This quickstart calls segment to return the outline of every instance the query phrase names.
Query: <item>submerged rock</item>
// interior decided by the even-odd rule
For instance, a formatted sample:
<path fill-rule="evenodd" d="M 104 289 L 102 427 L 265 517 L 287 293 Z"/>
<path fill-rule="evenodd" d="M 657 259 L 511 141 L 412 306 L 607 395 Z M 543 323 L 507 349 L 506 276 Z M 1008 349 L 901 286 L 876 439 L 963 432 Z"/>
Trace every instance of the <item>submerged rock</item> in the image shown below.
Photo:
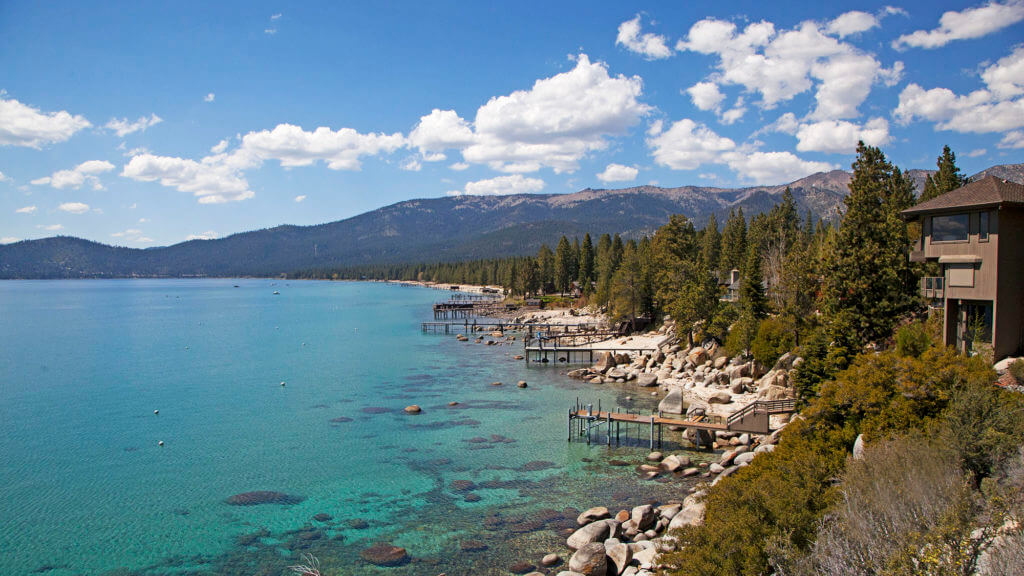
<path fill-rule="evenodd" d="M 305 497 L 290 495 L 285 493 L 273 491 L 253 491 L 236 494 L 226 499 L 226 503 L 230 505 L 241 506 L 248 506 L 264 504 L 279 504 L 290 505 L 299 503 L 303 501 Z"/>
<path fill-rule="evenodd" d="M 409 561 L 407 551 L 403 548 L 385 542 L 381 542 L 361 551 L 359 556 L 365 561 L 374 565 L 386 567 L 402 565 Z"/>

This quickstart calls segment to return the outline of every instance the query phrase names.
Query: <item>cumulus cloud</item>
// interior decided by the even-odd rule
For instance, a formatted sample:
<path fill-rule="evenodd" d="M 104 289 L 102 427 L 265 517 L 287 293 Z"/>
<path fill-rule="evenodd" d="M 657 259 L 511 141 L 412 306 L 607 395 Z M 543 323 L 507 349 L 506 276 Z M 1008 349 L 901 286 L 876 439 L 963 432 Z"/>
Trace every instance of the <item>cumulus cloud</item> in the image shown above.
<path fill-rule="evenodd" d="M 657 163 L 675 170 L 694 170 L 705 164 L 719 164 L 727 166 L 742 178 L 762 184 L 775 184 L 794 180 L 812 173 L 836 169 L 834 164 L 804 160 L 789 152 L 761 151 L 752 146 L 738 146 L 733 140 L 719 135 L 709 128 L 690 119 L 684 119 L 674 123 L 668 130 L 652 134 L 647 142 Z"/>
<path fill-rule="evenodd" d="M 129 242 L 140 243 L 148 243 L 153 242 L 153 238 L 146 237 L 140 229 L 131 228 L 126 230 L 110 234 L 111 237 L 118 238 L 123 238 Z"/>
<path fill-rule="evenodd" d="M 460 162 L 450 164 L 449 169 L 456 171 L 464 171 L 470 167 L 468 163 Z"/>
<path fill-rule="evenodd" d="M 111 162 L 100 160 L 92 160 L 84 162 L 69 170 L 62 170 L 54 173 L 50 176 L 36 179 L 30 182 L 34 185 L 48 185 L 58 189 L 79 189 L 84 183 L 89 183 L 94 190 L 102 190 L 103 186 L 97 175 L 114 170 L 115 166 Z"/>
<path fill-rule="evenodd" d="M 706 80 L 694 86 L 707 92 L 696 95 L 690 92 L 695 104 L 704 109 L 714 108 L 720 101 L 707 84 L 742 86 L 747 92 L 761 95 L 756 104 L 765 109 L 771 109 L 817 86 L 815 97 L 818 106 L 812 115 L 819 120 L 852 118 L 858 115 L 857 109 L 869 95 L 872 85 L 877 81 L 888 83 L 898 81 L 903 65 L 897 62 L 891 69 L 884 68 L 876 58 L 833 36 L 842 36 L 866 29 L 869 19 L 877 26 L 877 18 L 868 14 L 848 12 L 825 25 L 808 20 L 789 30 L 776 30 L 774 23 L 763 21 L 748 24 L 742 31 L 732 22 L 712 18 L 698 21 L 676 45 L 677 50 L 718 56 L 717 71 Z"/>
<path fill-rule="evenodd" d="M 197 197 L 199 203 L 208 204 L 245 200 L 254 196 L 238 167 L 226 162 L 222 154 L 204 158 L 200 161 L 175 157 L 143 154 L 132 158 L 124 168 L 121 175 L 134 180 L 148 182 L 158 181 L 162 185 L 190 193 Z"/>
<path fill-rule="evenodd" d="M 88 212 L 90 208 L 89 205 L 79 202 L 69 202 L 60 204 L 58 208 L 62 211 L 74 214 L 82 214 Z"/>
<path fill-rule="evenodd" d="M 985 148 L 976 149 L 972 150 L 965 155 L 972 158 L 983 156 L 988 152 Z"/>
<path fill-rule="evenodd" d="M 614 182 L 633 181 L 637 176 L 639 171 L 636 167 L 621 165 L 622 164 L 611 163 L 606 166 L 605 170 L 597 174 L 597 178 L 604 182 Z"/>
<path fill-rule="evenodd" d="M 20 208 L 15 211 L 16 213 L 29 214 L 34 214 L 37 210 L 37 206 L 31 205 Z"/>
<path fill-rule="evenodd" d="M 120 119 L 112 118 L 105 126 L 106 129 L 113 130 L 120 137 L 139 131 L 143 131 L 163 121 L 160 117 L 155 114 L 151 114 L 148 118 L 144 116 L 133 122 L 129 122 L 127 118 Z"/>
<path fill-rule="evenodd" d="M 747 109 L 744 105 L 744 101 L 743 97 L 739 97 L 736 102 L 733 108 L 721 113 L 719 117 L 721 124 L 730 125 L 741 119 L 745 114 Z"/>
<path fill-rule="evenodd" d="M 858 141 L 862 141 L 866 144 L 874 146 L 882 146 L 890 141 L 888 120 L 882 118 L 873 118 L 862 126 L 852 122 L 831 120 L 802 124 L 797 128 L 796 135 L 798 141 L 797 150 L 804 152 L 811 151 L 849 154 L 855 152 Z"/>
<path fill-rule="evenodd" d="M 204 102 L 211 103 L 215 101 L 215 94 L 211 92 L 207 94 L 204 98 Z"/>
<path fill-rule="evenodd" d="M 828 23 L 826 27 L 827 32 L 837 35 L 842 38 L 851 35 L 860 33 L 879 26 L 879 22 L 877 17 L 871 14 L 860 11 L 849 11 L 837 17 Z"/>
<path fill-rule="evenodd" d="M 702 111 L 709 111 L 718 109 L 725 96 L 714 82 L 699 82 L 686 90 L 695 106 Z"/>
<path fill-rule="evenodd" d="M 294 198 L 294 202 L 299 203 L 303 202 L 307 197 L 306 195 L 299 195 Z"/>
<path fill-rule="evenodd" d="M 521 194 L 538 192 L 544 188 L 545 183 L 542 179 L 524 177 L 520 174 L 513 174 L 482 180 L 467 183 L 462 191 L 448 191 L 447 196 L 477 195 L 486 196 Z"/>
<path fill-rule="evenodd" d="M 1011 0 L 1005 3 L 990 2 L 982 6 L 958 11 L 947 11 L 941 16 L 938 28 L 931 30 L 918 30 L 910 34 L 900 36 L 891 45 L 897 50 L 909 47 L 932 49 L 943 46 L 953 41 L 982 37 L 1024 20 L 1024 3 L 1020 0 Z"/>
<path fill-rule="evenodd" d="M 212 240 L 218 238 L 218 234 L 214 231 L 208 229 L 207 231 L 195 234 L 190 234 L 186 237 L 186 241 L 199 240 Z"/>
<path fill-rule="evenodd" d="M 0 91 L 0 146 L 21 146 L 39 149 L 44 145 L 66 141 L 78 131 L 91 126 L 91 123 L 82 116 L 63 111 L 46 113 L 13 99 L 4 98 L 4 93 Z"/>
<path fill-rule="evenodd" d="M 223 139 L 217 144 L 210 148 L 210 152 L 214 154 L 220 154 L 224 152 L 227 148 L 230 142 L 226 139 Z"/>
<path fill-rule="evenodd" d="M 445 110 L 433 109 L 431 113 L 421 118 L 409 135 L 409 143 L 420 150 L 425 161 L 444 161 L 447 157 L 443 152 L 447 149 L 460 149 L 472 144 L 475 138 L 472 127 L 453 110 Z"/>
<path fill-rule="evenodd" d="M 669 58 L 672 53 L 666 42 L 666 37 L 650 33 L 641 33 L 641 17 L 638 13 L 633 19 L 621 23 L 618 29 L 616 44 L 621 45 L 630 51 L 641 55 L 650 60 Z"/>
<path fill-rule="evenodd" d="M 50 225 L 37 225 L 36 228 L 48 231 L 58 231 L 63 229 L 63 226 L 60 224 L 54 224 Z"/>
<path fill-rule="evenodd" d="M 965 95 L 959 95 L 946 88 L 926 89 L 915 83 L 909 85 L 900 93 L 898 106 L 893 114 L 898 122 L 905 125 L 917 119 L 935 122 L 937 129 L 966 133 L 1006 132 L 1024 127 L 1024 77 L 1019 76 L 1024 70 L 1024 48 L 1018 46 L 1012 53 L 984 69 L 980 75 L 987 88 L 973 91 Z"/>
<path fill-rule="evenodd" d="M 8 181 L 11 179 L 1 172 L 0 173 L 0 182 Z"/>

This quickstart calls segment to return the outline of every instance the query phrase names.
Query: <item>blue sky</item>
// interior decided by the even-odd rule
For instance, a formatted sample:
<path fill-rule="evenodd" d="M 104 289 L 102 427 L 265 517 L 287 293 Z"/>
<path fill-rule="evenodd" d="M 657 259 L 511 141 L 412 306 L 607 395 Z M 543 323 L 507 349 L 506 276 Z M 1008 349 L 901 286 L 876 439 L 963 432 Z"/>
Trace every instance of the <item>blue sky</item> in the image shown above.
<path fill-rule="evenodd" d="M 567 193 L 586 188 L 619 188 L 643 184 L 731 186 L 785 183 L 818 171 L 849 167 L 858 138 L 879 146 L 902 168 L 931 168 L 944 143 L 952 147 L 966 173 L 1024 158 L 1024 0 L 991 2 L 794 3 L 752 2 L 461 2 L 302 2 L 172 3 L 0 2 L 0 239 L 3 243 L 62 234 L 133 247 L 155 246 L 283 224 L 313 224 L 342 219 L 402 200 L 456 194 Z"/>

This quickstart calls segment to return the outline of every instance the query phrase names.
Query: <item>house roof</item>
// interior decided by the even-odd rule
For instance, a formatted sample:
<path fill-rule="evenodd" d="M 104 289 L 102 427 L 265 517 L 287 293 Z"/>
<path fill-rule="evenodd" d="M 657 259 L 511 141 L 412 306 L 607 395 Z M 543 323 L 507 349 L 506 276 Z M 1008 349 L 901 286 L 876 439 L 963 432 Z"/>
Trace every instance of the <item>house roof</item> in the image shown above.
<path fill-rule="evenodd" d="M 1001 205 L 1011 205 L 1024 206 L 1024 185 L 1000 179 L 993 176 L 988 176 L 900 212 L 906 217 L 914 217 L 924 213 L 945 211 L 971 207 L 991 207 Z"/>

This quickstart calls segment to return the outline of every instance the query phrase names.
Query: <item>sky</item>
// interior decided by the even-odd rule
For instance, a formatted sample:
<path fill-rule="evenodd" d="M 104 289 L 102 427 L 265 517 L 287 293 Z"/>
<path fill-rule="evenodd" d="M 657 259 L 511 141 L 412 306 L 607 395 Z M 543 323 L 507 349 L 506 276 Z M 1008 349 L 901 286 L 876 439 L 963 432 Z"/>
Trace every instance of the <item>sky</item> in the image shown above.
<path fill-rule="evenodd" d="M 696 185 L 729 187 L 790 182 L 813 173 L 850 167 L 858 139 L 879 147 L 901 168 L 933 168 L 943 145 L 950 145 L 967 175 L 996 164 L 1024 162 L 1024 0 L 981 2 L 582 2 L 57 2 L 0 1 L 0 243 L 67 234 L 109 244 L 145 248 L 287 224 L 307 225 L 339 220 L 403 200 L 465 194 L 568 193 L 587 188 Z"/>

